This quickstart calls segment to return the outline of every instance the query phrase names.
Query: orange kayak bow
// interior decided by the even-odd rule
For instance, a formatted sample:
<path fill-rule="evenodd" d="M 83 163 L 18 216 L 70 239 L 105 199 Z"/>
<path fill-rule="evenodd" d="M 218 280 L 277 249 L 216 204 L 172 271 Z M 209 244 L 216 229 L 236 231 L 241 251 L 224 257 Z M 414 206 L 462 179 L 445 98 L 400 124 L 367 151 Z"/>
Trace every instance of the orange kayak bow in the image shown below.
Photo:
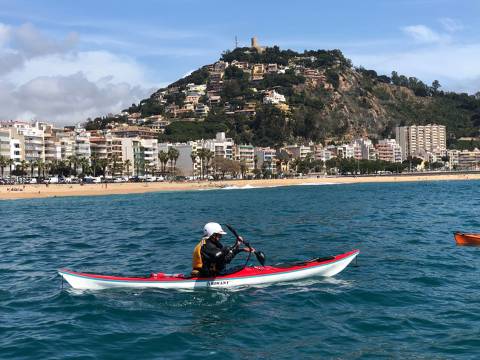
<path fill-rule="evenodd" d="M 466 246 L 480 246 L 480 234 L 469 234 L 458 232 L 457 231 L 454 235 L 455 239 L 457 245 Z"/>

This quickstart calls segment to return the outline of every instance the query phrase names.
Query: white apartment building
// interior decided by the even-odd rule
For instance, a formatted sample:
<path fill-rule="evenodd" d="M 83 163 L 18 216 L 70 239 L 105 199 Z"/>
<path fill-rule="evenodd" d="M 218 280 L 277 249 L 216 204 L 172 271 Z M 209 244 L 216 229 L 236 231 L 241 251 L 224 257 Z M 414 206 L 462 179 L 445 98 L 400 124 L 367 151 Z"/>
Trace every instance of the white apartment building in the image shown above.
<path fill-rule="evenodd" d="M 288 145 L 282 148 L 283 149 L 292 155 L 293 158 L 299 158 L 303 160 L 309 155 L 314 155 L 310 146 L 300 145 L 294 144 L 296 145 Z"/>
<path fill-rule="evenodd" d="M 44 132 L 45 159 L 46 163 L 47 162 L 62 160 L 62 151 L 60 138 L 56 135 L 61 129 L 56 129 L 52 126 L 54 125 L 42 123 L 41 126 Z"/>
<path fill-rule="evenodd" d="M 237 145 L 234 147 L 235 151 L 235 160 L 241 162 L 245 163 L 245 164 L 247 168 L 247 172 L 252 172 L 255 168 L 255 148 L 251 145 Z"/>
<path fill-rule="evenodd" d="M 379 141 L 377 147 L 378 159 L 384 161 L 396 163 L 401 163 L 403 159 L 402 156 L 402 151 L 400 145 L 393 139 L 384 139 Z"/>
<path fill-rule="evenodd" d="M 233 151 L 234 143 L 233 139 L 226 137 L 224 132 L 220 132 L 216 134 L 216 139 L 202 140 L 200 142 L 202 148 L 208 149 L 213 152 L 215 157 L 227 158 L 228 159 L 233 160 L 234 156 Z"/>
<path fill-rule="evenodd" d="M 448 150 L 447 152 L 448 160 L 448 165 L 450 169 L 454 169 L 454 168 L 458 167 L 459 161 L 460 150 L 459 150 L 453 149 L 455 150 Z"/>
<path fill-rule="evenodd" d="M 276 104 L 285 103 L 286 101 L 286 99 L 284 95 L 278 93 L 274 90 L 270 90 L 272 91 L 267 91 L 266 90 L 265 95 L 263 100 L 264 104 Z"/>
<path fill-rule="evenodd" d="M 42 128 L 41 129 L 41 124 L 37 122 L 33 125 L 26 123 L 19 122 L 12 125 L 17 130 L 18 134 L 23 135 L 24 141 L 24 160 L 31 162 L 39 161 L 45 161 L 45 155 L 44 132 Z"/>
<path fill-rule="evenodd" d="M 354 158 L 355 154 L 355 150 L 353 145 L 347 144 L 342 144 L 344 145 L 337 146 L 337 157 L 340 158 L 348 159 L 349 158 Z"/>
<path fill-rule="evenodd" d="M 140 144 L 143 155 L 144 160 L 146 165 L 147 165 L 154 168 L 158 168 L 159 164 L 158 153 L 159 153 L 158 140 L 156 139 L 140 139 Z"/>
<path fill-rule="evenodd" d="M 425 159 L 427 158 L 427 154 L 436 151 L 446 151 L 446 127 L 442 125 L 431 124 L 423 126 L 415 125 L 412 126 L 396 127 L 396 139 L 402 150 L 402 156 L 405 160 L 409 156 L 421 157 Z"/>
<path fill-rule="evenodd" d="M 467 150 L 458 151 L 456 154 L 458 156 L 457 159 L 457 164 L 458 169 L 465 170 L 479 170 L 480 168 L 480 150 L 476 148 L 473 151 Z"/>
<path fill-rule="evenodd" d="M 75 129 L 74 142 L 74 155 L 80 158 L 84 158 L 89 159 L 91 158 L 90 137 L 90 133 L 82 128 L 78 127 Z"/>

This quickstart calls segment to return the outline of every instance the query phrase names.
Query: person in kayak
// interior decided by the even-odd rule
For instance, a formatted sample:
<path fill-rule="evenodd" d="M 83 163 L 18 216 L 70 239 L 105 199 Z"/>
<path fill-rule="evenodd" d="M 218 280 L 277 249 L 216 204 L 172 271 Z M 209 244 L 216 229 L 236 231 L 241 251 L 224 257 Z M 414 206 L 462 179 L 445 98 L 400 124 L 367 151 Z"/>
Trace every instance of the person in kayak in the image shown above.
<path fill-rule="evenodd" d="M 242 242 L 241 236 L 232 247 L 222 245 L 220 241 L 222 236 L 226 234 L 219 223 L 209 222 L 204 227 L 204 236 L 197 245 L 194 250 L 192 264 L 193 269 L 191 273 L 192 277 L 202 277 L 215 276 L 219 274 L 225 269 L 226 265 L 230 263 L 237 254 L 242 251 L 249 252 L 254 252 L 255 249 L 248 247 L 239 248 Z"/>

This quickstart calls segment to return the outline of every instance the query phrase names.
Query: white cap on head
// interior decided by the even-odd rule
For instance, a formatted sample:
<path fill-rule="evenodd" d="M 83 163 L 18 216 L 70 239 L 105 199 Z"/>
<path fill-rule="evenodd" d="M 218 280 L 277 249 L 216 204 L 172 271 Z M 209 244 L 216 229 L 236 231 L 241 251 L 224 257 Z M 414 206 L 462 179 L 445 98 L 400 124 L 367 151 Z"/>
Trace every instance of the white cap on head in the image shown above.
<path fill-rule="evenodd" d="M 218 234 L 225 235 L 226 233 L 222 228 L 220 224 L 213 222 L 209 222 L 211 223 L 207 223 L 204 227 L 204 235 L 205 237 L 209 237 L 213 235 L 214 234 Z"/>

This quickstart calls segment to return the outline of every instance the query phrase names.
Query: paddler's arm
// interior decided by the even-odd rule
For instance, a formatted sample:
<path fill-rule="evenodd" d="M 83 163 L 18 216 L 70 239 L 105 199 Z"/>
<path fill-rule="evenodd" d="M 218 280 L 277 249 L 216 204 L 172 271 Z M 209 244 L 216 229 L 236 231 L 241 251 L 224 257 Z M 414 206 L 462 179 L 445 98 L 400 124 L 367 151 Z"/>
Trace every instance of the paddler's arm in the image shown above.
<path fill-rule="evenodd" d="M 253 247 L 249 246 L 244 246 L 244 247 L 239 250 L 239 251 L 250 252 L 254 252 L 256 251 Z M 243 237 L 240 236 L 235 245 L 235 246 L 239 246 L 242 241 L 243 243 Z"/>
<path fill-rule="evenodd" d="M 232 247 L 225 246 L 220 248 L 211 243 L 212 242 L 207 241 L 205 245 L 202 248 L 202 254 L 211 262 L 221 265 L 228 264 L 238 253 L 240 251 L 238 242 Z"/>

